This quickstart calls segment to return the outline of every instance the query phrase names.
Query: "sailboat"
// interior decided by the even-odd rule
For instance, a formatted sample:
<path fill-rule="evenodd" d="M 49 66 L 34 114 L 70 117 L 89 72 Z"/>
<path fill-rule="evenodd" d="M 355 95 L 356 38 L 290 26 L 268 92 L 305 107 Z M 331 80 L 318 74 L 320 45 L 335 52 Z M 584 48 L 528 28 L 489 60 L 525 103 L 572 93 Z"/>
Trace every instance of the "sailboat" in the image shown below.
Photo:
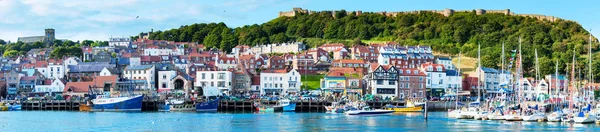
<path fill-rule="evenodd" d="M 479 113 L 480 109 L 479 110 L 480 104 L 481 88 L 479 84 L 481 84 L 482 83 L 478 83 L 478 96 L 476 101 L 475 102 L 471 102 L 469 103 L 469 107 L 465 110 L 460 110 L 456 116 L 457 119 L 466 119 L 473 118 L 476 116 L 480 117 Z M 480 48 L 481 46 L 479 44 L 478 49 L 478 68 L 481 68 L 480 53 Z M 480 75 L 482 73 L 478 73 L 478 78 L 481 78 Z M 479 79 L 478 81 L 480 81 Z"/>
<path fill-rule="evenodd" d="M 516 96 L 519 96 L 517 100 L 518 100 L 518 104 L 520 103 L 521 99 L 520 99 L 522 91 L 522 82 L 520 82 L 522 78 L 521 73 L 522 75 L 522 53 L 521 42 L 521 38 L 519 38 L 519 51 L 518 66 L 516 70 L 517 72 L 516 77 L 517 75 L 517 79 L 514 79 L 517 81 L 517 85 L 519 89 L 519 94 Z M 507 115 L 506 113 L 504 116 L 505 120 L 510 121 L 521 121 L 522 119 L 521 113 L 518 112 L 514 110 L 510 110 Z M 518 106 L 520 106 L 519 104 Z M 520 109 L 519 107 L 518 109 Z"/>
<path fill-rule="evenodd" d="M 533 108 L 529 108 L 527 112 L 526 111 L 524 117 L 523 115 L 523 120 L 526 121 L 532 121 L 545 120 L 545 114 L 542 112 L 538 110 L 538 105 L 537 105 Z M 536 81 L 540 79 L 538 77 L 539 72 L 538 63 L 537 48 L 535 51 L 535 58 L 536 56 L 535 65 L 536 75 L 535 79 Z"/>
<path fill-rule="evenodd" d="M 504 113 L 502 109 L 502 106 L 505 106 L 503 105 L 499 106 L 495 106 L 495 107 L 491 112 L 487 112 L 487 119 L 492 120 L 504 120 Z M 501 65 L 502 69 L 501 72 L 503 73 L 505 72 L 504 67 L 505 56 L 503 55 L 505 54 L 504 41 L 502 44 L 502 54 L 501 59 L 502 63 Z M 504 85 L 505 83 L 504 78 L 503 76 L 501 81 Z M 503 87 L 503 85 L 501 85 L 501 90 Z"/>
<path fill-rule="evenodd" d="M 556 101 L 557 102 L 551 102 L 553 105 L 556 104 L 554 112 L 553 112 L 549 115 L 548 116 L 547 120 L 551 122 L 561 122 L 561 120 L 567 115 L 565 114 L 564 114 L 560 108 L 560 106 L 558 102 L 557 101 L 558 96 L 559 98 L 559 92 L 558 71 L 558 59 L 555 64 L 555 81 L 556 79 L 555 85 L 556 95 L 557 96 L 553 97 L 552 101 Z"/>
<path fill-rule="evenodd" d="M 457 87 L 456 92 L 455 109 L 451 110 L 449 110 L 448 115 L 449 118 L 454 118 L 456 117 L 459 112 L 460 114 L 460 109 L 458 109 L 459 104 L 459 100 L 458 89 Z M 459 67 L 459 73 L 458 71 L 459 75 L 461 71 L 460 67 L 461 61 L 462 52 L 463 51 L 459 52 L 459 58 L 458 62 L 459 66 L 458 69 Z"/>
<path fill-rule="evenodd" d="M 591 123 L 595 122 L 597 117 L 596 116 L 595 114 L 591 113 L 592 105 L 588 103 L 586 108 L 581 110 L 573 119 L 575 123 Z M 589 59 L 588 68 L 588 82 L 592 80 L 591 72 L 592 64 L 591 47 L 592 43 L 591 34 L 590 35 L 590 41 L 588 54 L 589 56 L 588 61 Z M 583 89 L 584 93 L 584 99 L 586 98 L 588 94 L 587 95 L 588 91 L 585 89 Z"/>

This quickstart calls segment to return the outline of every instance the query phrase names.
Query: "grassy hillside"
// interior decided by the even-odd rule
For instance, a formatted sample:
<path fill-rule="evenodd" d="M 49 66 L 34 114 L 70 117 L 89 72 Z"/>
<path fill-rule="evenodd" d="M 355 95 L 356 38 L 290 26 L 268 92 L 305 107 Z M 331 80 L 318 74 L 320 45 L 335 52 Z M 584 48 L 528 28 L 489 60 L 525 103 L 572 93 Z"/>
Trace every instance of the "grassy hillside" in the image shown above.
<path fill-rule="evenodd" d="M 534 49 L 538 50 L 542 74 L 554 73 L 554 61 L 558 60 L 560 73 L 566 73 L 566 67 L 571 61 L 573 50 L 578 56 L 579 64 L 585 64 L 587 58 L 581 58 L 579 54 L 587 54 L 588 37 L 589 33 L 574 21 L 563 20 L 549 21 L 528 17 L 508 15 L 497 13 L 487 13 L 479 16 L 474 12 L 458 12 L 447 17 L 433 12 L 421 12 L 417 14 L 399 14 L 394 17 L 374 13 L 364 12 L 358 16 L 340 9 L 333 15 L 329 12 L 320 12 L 309 14 L 298 13 L 293 17 L 279 17 L 262 24 L 247 25 L 242 27 L 231 28 L 223 23 L 202 23 L 182 26 L 178 28 L 165 31 L 158 31 L 150 35 L 150 39 L 163 39 L 177 41 L 190 41 L 203 43 L 206 47 L 216 47 L 226 51 L 237 45 L 242 44 L 253 46 L 263 44 L 296 41 L 303 41 L 314 47 L 326 43 L 340 42 L 350 45 L 355 44 L 359 41 L 364 43 L 393 41 L 403 45 L 430 45 L 434 51 L 446 54 L 455 55 L 462 51 L 466 57 L 476 57 L 477 44 L 481 44 L 481 50 L 482 65 L 487 67 L 500 68 L 501 43 L 506 43 L 506 55 L 513 49 L 518 49 L 519 37 L 522 41 L 523 61 L 525 76 L 533 75 Z M 596 78 L 600 79 L 600 71 L 594 73 L 598 75 Z M 578 65 L 578 69 L 584 68 L 585 65 Z M 597 43 L 592 51 L 597 51 Z"/>

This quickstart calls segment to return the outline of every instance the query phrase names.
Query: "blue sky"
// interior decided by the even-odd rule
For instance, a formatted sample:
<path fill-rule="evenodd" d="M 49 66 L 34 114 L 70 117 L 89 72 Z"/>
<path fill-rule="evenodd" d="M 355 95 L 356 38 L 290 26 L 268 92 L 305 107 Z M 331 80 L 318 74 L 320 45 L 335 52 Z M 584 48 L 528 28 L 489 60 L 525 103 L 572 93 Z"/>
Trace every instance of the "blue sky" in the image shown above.
<path fill-rule="evenodd" d="M 60 39 L 82 40 L 86 39 L 97 40 L 107 40 L 112 36 L 117 37 L 135 35 L 140 32 L 146 32 L 151 29 L 158 30 L 164 30 L 195 23 L 218 22 L 223 22 L 231 27 L 263 23 L 277 17 L 278 11 L 288 11 L 295 7 L 300 7 L 311 10 L 336 10 L 389 11 L 432 10 L 441 10 L 447 8 L 458 10 L 485 9 L 509 9 L 518 14 L 540 14 L 554 16 L 565 19 L 577 21 L 587 29 L 593 29 L 592 33 L 597 37 L 600 33 L 600 9 L 596 7 L 600 5 L 600 1 L 550 0 L 507 0 L 488 2 L 480 0 L 396 0 L 387 1 L 379 0 L 358 1 L 342 0 L 199 0 L 174 0 L 170 1 L 164 0 L 0 0 L 0 39 L 15 41 L 20 36 L 32 36 L 43 35 L 43 28 L 56 28 L 56 36 Z"/>

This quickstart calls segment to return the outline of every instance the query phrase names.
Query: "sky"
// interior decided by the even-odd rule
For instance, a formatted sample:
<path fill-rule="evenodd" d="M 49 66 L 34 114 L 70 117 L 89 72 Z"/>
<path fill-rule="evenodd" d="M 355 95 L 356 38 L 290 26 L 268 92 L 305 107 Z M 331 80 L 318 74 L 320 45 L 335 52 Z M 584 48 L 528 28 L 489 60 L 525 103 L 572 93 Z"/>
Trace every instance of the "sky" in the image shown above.
<path fill-rule="evenodd" d="M 464 0 L 391 0 L 387 1 L 381 0 L 356 1 L 351 0 L 0 0 L 0 39 L 16 41 L 18 37 L 29 36 L 43 36 L 45 28 L 55 28 L 57 39 L 82 40 L 107 40 L 111 37 L 126 37 L 153 30 L 166 30 L 196 23 L 223 22 L 230 27 L 236 27 L 254 24 L 261 24 L 277 17 L 279 11 L 289 11 L 294 7 L 300 7 L 305 9 L 318 11 L 327 10 L 339 10 L 344 9 L 348 11 L 360 10 L 372 12 L 387 11 L 442 10 L 447 8 L 457 10 L 490 9 L 500 10 L 509 9 L 517 14 L 542 14 L 579 22 L 587 30 L 591 29 L 594 36 L 600 35 L 600 8 L 596 7 L 600 5 L 600 1 L 590 0 L 586 1 L 568 0 L 504 0 L 500 1 Z"/>

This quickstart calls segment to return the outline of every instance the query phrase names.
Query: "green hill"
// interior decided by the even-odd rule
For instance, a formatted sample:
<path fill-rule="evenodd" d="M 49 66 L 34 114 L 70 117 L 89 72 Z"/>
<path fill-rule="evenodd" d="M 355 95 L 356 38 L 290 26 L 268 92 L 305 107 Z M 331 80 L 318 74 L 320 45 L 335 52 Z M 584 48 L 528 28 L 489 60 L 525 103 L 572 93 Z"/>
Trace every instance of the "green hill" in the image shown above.
<path fill-rule="evenodd" d="M 571 63 L 573 48 L 578 54 L 587 54 L 587 44 L 589 33 L 576 22 L 558 19 L 554 21 L 542 20 L 536 18 L 513 15 L 507 15 L 500 13 L 489 13 L 478 15 L 475 11 L 469 12 L 457 12 L 447 16 L 438 13 L 424 11 L 417 13 L 400 13 L 394 16 L 388 16 L 377 13 L 362 12 L 357 16 L 355 12 L 350 13 L 343 10 L 333 13 L 329 11 L 309 13 L 296 12 L 293 17 L 279 17 L 265 23 L 233 28 L 227 26 L 223 23 L 202 23 L 182 26 L 178 28 L 164 31 L 158 31 L 151 34 L 149 39 L 160 39 L 176 41 L 190 41 L 202 43 L 208 47 L 216 47 L 226 51 L 239 44 L 251 45 L 286 42 L 291 41 L 304 41 L 313 47 L 328 42 L 343 42 L 348 45 L 357 44 L 360 40 L 374 42 L 394 41 L 404 45 L 430 45 L 436 52 L 455 55 L 462 51 L 466 57 L 476 57 L 478 42 L 482 47 L 482 66 L 498 68 L 500 64 L 501 44 L 505 42 L 507 55 L 510 49 L 517 49 L 519 37 L 522 37 L 524 71 L 526 72 L 526 76 L 533 75 L 534 55 L 534 49 L 538 50 L 540 66 L 540 71 L 544 74 L 554 73 L 554 60 L 559 60 L 560 72 L 564 74 L 567 63 Z M 585 69 L 587 57 L 579 57 L 578 69 Z M 596 74 L 600 79 L 600 69 Z"/>

